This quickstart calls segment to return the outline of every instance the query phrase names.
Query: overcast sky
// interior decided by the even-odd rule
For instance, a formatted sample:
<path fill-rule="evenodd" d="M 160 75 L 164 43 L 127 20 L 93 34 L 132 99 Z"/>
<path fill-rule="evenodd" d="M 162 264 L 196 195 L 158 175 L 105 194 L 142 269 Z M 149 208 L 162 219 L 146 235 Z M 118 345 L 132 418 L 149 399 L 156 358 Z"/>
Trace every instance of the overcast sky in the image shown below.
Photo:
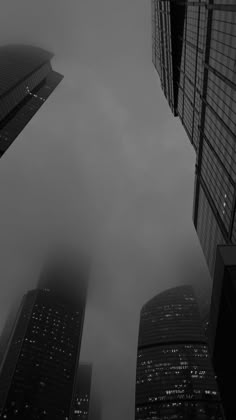
<path fill-rule="evenodd" d="M 52 65 L 66 77 L 0 161 L 0 250 L 1 260 L 0 327 L 2 327 L 13 301 L 36 283 L 43 255 L 47 254 L 57 241 L 83 248 L 89 247 L 93 262 L 83 338 L 82 359 L 94 363 L 94 386 L 101 394 L 104 420 L 133 420 L 134 410 L 136 351 L 140 307 L 151 297 L 169 287 L 186 283 L 208 287 L 210 283 L 207 270 L 192 222 L 192 209 L 195 157 L 194 152 L 180 123 L 171 113 L 160 88 L 159 80 L 151 62 L 151 17 L 149 0 L 2 0 L 0 19 L 0 38 L 3 43 L 24 41 L 37 44 L 57 54 Z"/>

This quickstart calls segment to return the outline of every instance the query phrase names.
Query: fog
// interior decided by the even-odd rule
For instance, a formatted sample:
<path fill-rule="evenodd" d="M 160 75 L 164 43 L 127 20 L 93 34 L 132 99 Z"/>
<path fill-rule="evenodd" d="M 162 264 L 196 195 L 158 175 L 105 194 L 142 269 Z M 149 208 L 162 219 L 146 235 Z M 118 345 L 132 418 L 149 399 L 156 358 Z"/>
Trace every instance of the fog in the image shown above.
<path fill-rule="evenodd" d="M 194 151 L 179 120 L 173 117 L 161 90 L 158 77 L 153 67 L 151 57 L 151 14 L 149 0 L 26 0 L 1 0 L 0 33 L 2 44 L 20 42 L 36 44 L 54 52 L 53 67 L 66 77 L 17 139 L 0 161 L 0 253 L 1 257 L 0 274 L 1 282 L 0 305 L 1 329 L 13 303 L 26 291 L 36 285 L 43 260 L 59 242 L 90 253 L 92 263 L 89 294 L 86 312 L 81 359 L 93 363 L 93 387 L 101 396 L 103 420 L 132 420 L 134 415 L 135 377 L 138 325 L 141 306 L 151 297 L 169 287 L 187 283 L 194 284 L 203 295 L 209 289 L 210 281 L 192 221 L 192 209 L 195 161 Z"/>

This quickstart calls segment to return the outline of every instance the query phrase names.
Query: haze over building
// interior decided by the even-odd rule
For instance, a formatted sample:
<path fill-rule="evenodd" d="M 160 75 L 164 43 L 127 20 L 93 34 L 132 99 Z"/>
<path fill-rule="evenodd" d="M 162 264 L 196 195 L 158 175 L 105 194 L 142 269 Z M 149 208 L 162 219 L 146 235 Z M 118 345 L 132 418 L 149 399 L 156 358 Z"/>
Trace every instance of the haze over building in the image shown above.
<path fill-rule="evenodd" d="M 157 419 L 161 420 L 176 419 L 206 419 L 215 419 L 220 420 L 224 419 L 220 398 L 208 350 L 207 340 L 200 319 L 200 315 L 194 294 L 191 286 L 183 286 L 170 289 L 156 296 L 144 305 L 141 312 L 138 345 L 136 385 L 136 420 Z"/>
<path fill-rule="evenodd" d="M 61 420 L 69 419 L 73 411 L 72 403 L 81 344 L 86 298 L 86 287 L 87 279 L 82 278 L 86 273 L 62 262 L 58 266 L 48 265 L 42 274 L 37 288 L 29 292 L 24 296 L 3 361 L 0 374 L 0 408 L 1 418 L 5 419 L 20 418 L 28 419 L 39 418 Z M 77 291 L 76 284 L 81 285 Z"/>
<path fill-rule="evenodd" d="M 235 200 L 236 194 L 236 148 L 235 144 L 236 128 L 236 81 L 235 77 L 236 31 L 236 6 L 234 0 L 204 0 L 197 2 L 173 0 L 152 0 L 152 40 L 153 44 L 152 55 L 153 62 L 159 74 L 163 91 L 174 115 L 178 115 L 196 152 L 196 167 L 193 218 L 195 227 L 211 274 L 213 276 L 217 244 L 236 244 L 236 236 Z"/>
<path fill-rule="evenodd" d="M 39 48 L 23 45 L 8 45 L 0 47 L 0 142 L 0 157 L 1 157 L 32 118 L 62 80 L 63 76 L 53 70 L 50 62 L 54 54 Z"/>

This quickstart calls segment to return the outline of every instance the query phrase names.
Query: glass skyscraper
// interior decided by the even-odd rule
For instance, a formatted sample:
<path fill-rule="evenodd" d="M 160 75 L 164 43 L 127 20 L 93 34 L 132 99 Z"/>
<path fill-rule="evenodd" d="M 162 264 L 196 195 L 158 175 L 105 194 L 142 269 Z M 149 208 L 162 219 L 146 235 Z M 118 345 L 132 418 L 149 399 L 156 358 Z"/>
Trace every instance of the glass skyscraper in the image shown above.
<path fill-rule="evenodd" d="M 198 307 L 191 286 L 180 286 L 166 291 L 156 296 L 144 305 L 141 312 L 138 345 L 136 382 L 136 420 L 190 420 L 223 420 L 224 418 L 215 377 L 213 372 L 204 330 L 201 323 Z"/>
<path fill-rule="evenodd" d="M 86 299 L 86 290 L 84 274 L 63 264 L 63 266 L 49 267 L 43 272 L 39 282 L 38 288 L 29 292 L 24 297 L 2 363 L 0 373 L 0 411 L 2 419 L 11 419 L 15 418 L 29 420 L 35 419 L 56 420 L 69 420 L 73 412 L 73 394 L 75 389 L 76 375 L 79 359 Z M 77 292 L 76 284 L 81 285 Z"/>
<path fill-rule="evenodd" d="M 78 371 L 76 387 L 74 397 L 73 420 L 89 420 L 89 413 L 90 397 L 91 389 L 92 369 L 92 365 L 90 364 L 80 363 Z"/>
<path fill-rule="evenodd" d="M 214 272 L 216 248 L 217 244 L 236 244 L 236 145 L 235 141 L 236 135 L 236 7 L 235 0 L 202 0 L 197 2 L 177 0 L 152 0 L 152 60 L 159 74 L 163 91 L 174 114 L 179 116 L 190 140 L 196 152 L 196 167 L 193 218 L 195 227 L 212 277 Z"/>
<path fill-rule="evenodd" d="M 93 385 L 93 387 L 90 399 L 89 416 L 89 420 L 102 420 L 103 416 L 102 404 L 101 395 L 100 391 L 95 387 Z"/>
<path fill-rule="evenodd" d="M 236 272 L 236 246 L 229 246 L 226 245 L 217 247 L 215 272 L 212 295 L 208 329 L 209 343 L 214 369 L 216 373 L 221 396 L 224 409 L 227 420 L 236 420 L 235 388 L 236 366 L 235 362 L 236 346 L 235 336 L 236 332 L 236 307 L 235 303 L 236 299 L 236 290 L 235 286 Z"/>
<path fill-rule="evenodd" d="M 53 70 L 50 61 L 54 55 L 42 49 L 30 46 L 18 45 L 0 46 L 0 157 L 1 157 L 51 94 L 63 78 L 63 76 Z"/>

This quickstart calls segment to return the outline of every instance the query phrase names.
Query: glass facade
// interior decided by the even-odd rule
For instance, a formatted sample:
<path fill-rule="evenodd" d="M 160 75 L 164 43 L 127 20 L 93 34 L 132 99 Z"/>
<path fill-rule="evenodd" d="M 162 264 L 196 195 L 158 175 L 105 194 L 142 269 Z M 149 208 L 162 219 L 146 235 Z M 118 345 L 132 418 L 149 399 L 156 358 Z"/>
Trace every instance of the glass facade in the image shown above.
<path fill-rule="evenodd" d="M 224 419 L 215 378 L 211 364 L 205 333 L 201 322 L 197 304 L 191 287 L 185 286 L 169 290 L 157 296 L 145 305 L 141 312 L 138 348 L 136 384 L 136 420 L 140 420 L 205 419 Z"/>
<path fill-rule="evenodd" d="M 161 80 L 163 90 L 169 102 L 171 109 L 174 110 L 174 100 L 173 81 L 172 58 L 172 46 L 170 34 L 170 1 L 165 1 L 161 2 L 153 2 L 154 26 L 154 28 L 153 35 L 154 33 L 153 44 L 155 47 L 153 54 L 153 62 L 157 67 Z M 155 22 L 158 24 L 156 29 Z"/>
<path fill-rule="evenodd" d="M 157 70 L 160 77 L 162 88 L 173 113 L 177 115 L 178 90 L 178 86 L 180 74 L 179 69 L 181 58 L 182 39 L 181 38 L 183 32 L 184 22 L 184 15 L 185 11 L 184 7 L 177 7 L 177 3 L 169 0 L 159 0 L 161 1 L 152 0 L 152 61 Z"/>
<path fill-rule="evenodd" d="M 206 16 L 204 4 L 199 2 L 198 5 L 189 4 L 185 11 L 184 30 L 183 37 L 181 37 L 182 45 L 182 53 L 180 69 L 179 91 L 178 108 L 178 114 L 184 126 L 190 140 L 196 150 L 198 149 L 199 135 L 198 127 L 200 123 L 201 109 L 201 94 L 203 82 L 203 69 L 202 62 L 204 54 L 204 40 L 206 28 Z"/>
<path fill-rule="evenodd" d="M 50 62 L 52 54 L 38 48 L 17 46 L 0 47 L 0 58 L 1 62 L 0 73 L 0 155 L 1 157 L 16 138 L 57 86 L 62 79 L 61 75 L 53 71 Z"/>
<path fill-rule="evenodd" d="M 88 420 L 89 416 L 90 393 L 91 389 L 92 366 L 89 364 L 79 364 L 78 375 L 75 394 L 74 397 L 73 420 L 77 420 L 81 419 L 84 420 Z"/>
<path fill-rule="evenodd" d="M 210 217 L 201 212 L 201 198 L 204 193 L 208 203 L 209 211 L 212 215 L 211 225 L 215 233 L 212 238 L 208 237 L 205 242 L 201 241 L 211 274 L 213 275 L 214 271 L 216 248 L 217 244 L 234 244 L 235 238 L 234 232 L 236 203 L 235 164 L 236 159 L 235 148 L 236 124 L 236 69 L 235 65 L 236 55 L 236 12 L 235 1 L 219 2 L 208 5 L 207 12 L 206 51 L 204 57 L 204 84 L 202 92 L 202 103 L 199 148 L 197 156 L 196 191 L 194 214 L 194 220 L 197 231 L 200 237 L 203 224 L 207 225 L 207 219 L 202 220 L 203 217 Z M 211 229 L 208 222 L 208 230 Z"/>
<path fill-rule="evenodd" d="M 227 420 L 235 420 L 236 416 L 235 393 L 234 385 L 236 373 L 235 357 L 236 351 L 236 345 L 235 336 L 236 330 L 235 326 L 236 310 L 235 302 L 236 296 L 235 282 L 236 274 L 236 246 L 217 246 L 215 273 L 213 285 L 208 332 L 209 342 L 213 364 L 216 374 L 225 414 Z"/>
<path fill-rule="evenodd" d="M 194 222 L 210 272 L 213 276 L 215 260 L 216 246 L 224 243 L 235 244 L 236 238 L 236 223 L 235 219 L 236 203 L 236 157 L 235 148 L 236 126 L 236 8 L 235 0 L 203 0 L 198 2 L 174 0 L 170 2 L 162 0 L 152 0 L 153 40 L 153 62 L 160 76 L 162 87 L 174 114 L 179 116 L 191 142 L 196 151 L 196 172 L 194 206 Z M 165 64 L 164 54 L 170 54 L 170 49 L 167 45 L 162 43 L 162 50 L 166 48 L 166 53 L 161 52 L 160 39 L 168 29 L 172 42 L 172 72 L 169 72 Z M 177 104 L 173 111 L 172 97 L 164 87 L 167 83 L 163 83 L 164 78 L 178 85 Z M 161 20 L 164 25 L 160 26 L 161 12 L 164 3 L 170 3 L 170 17 L 168 22 Z M 179 16 L 184 15 L 184 23 L 174 21 L 174 8 L 179 10 Z M 176 60 L 176 54 L 181 56 L 180 60 Z M 174 38 L 178 38 L 178 43 L 173 43 Z M 214 234 L 210 236 L 211 229 Z"/>
<path fill-rule="evenodd" d="M 0 406 L 2 419 L 46 419 L 69 420 L 73 408 L 72 401 L 81 342 L 85 306 L 85 302 L 79 304 L 54 290 L 39 288 L 30 292 L 25 296 L 1 367 L 0 378 Z"/>

